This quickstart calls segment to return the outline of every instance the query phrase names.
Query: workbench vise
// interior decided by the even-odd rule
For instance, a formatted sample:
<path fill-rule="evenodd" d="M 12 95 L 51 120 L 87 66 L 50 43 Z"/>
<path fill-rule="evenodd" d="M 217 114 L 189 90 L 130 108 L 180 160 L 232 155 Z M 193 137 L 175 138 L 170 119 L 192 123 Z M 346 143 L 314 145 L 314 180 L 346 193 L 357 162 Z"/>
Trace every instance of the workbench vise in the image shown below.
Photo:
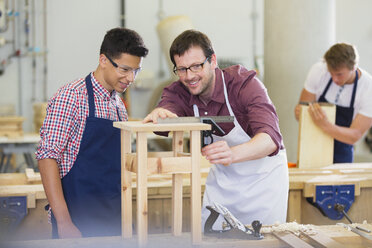
<path fill-rule="evenodd" d="M 9 197 L 0 197 L 0 239 L 1 235 L 5 235 L 11 232 L 16 229 L 16 228 L 27 214 L 27 196 L 13 196 Z"/>
<path fill-rule="evenodd" d="M 263 224 L 259 222 L 261 221 L 256 220 L 252 222 L 252 226 L 253 230 L 247 227 L 234 217 L 230 211 L 222 205 L 215 202 L 213 206 L 205 206 L 211 212 L 205 223 L 204 228 L 204 235 L 210 236 L 214 236 L 218 238 L 228 238 L 239 239 L 258 240 L 263 239 L 263 235 L 259 232 Z M 223 216 L 227 224 L 223 226 L 223 230 L 214 230 L 213 226 L 220 214 Z"/>
<path fill-rule="evenodd" d="M 323 215 L 333 220 L 341 220 L 344 216 L 348 217 L 346 213 L 350 208 L 354 201 L 355 195 L 355 185 L 316 185 L 315 192 L 315 202 L 313 198 L 307 198 L 307 201 L 316 207 L 321 211 Z"/>

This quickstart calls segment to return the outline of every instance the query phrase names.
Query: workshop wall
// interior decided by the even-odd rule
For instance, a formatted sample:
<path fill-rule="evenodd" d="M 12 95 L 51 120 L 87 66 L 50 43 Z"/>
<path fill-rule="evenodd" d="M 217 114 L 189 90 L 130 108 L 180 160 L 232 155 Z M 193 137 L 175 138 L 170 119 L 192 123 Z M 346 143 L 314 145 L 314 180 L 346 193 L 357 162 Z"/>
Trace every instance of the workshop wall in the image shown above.
<path fill-rule="evenodd" d="M 194 27 L 206 33 L 212 40 L 220 62 L 229 60 L 243 64 L 249 68 L 257 68 L 260 76 L 263 80 L 263 26 L 264 0 L 202 1 L 192 0 L 188 1 L 160 0 L 156 1 L 140 0 L 127 0 L 125 6 L 125 22 L 127 27 L 137 30 L 143 37 L 146 44 L 150 50 L 148 57 L 144 60 L 142 72 L 136 87 L 132 87 L 132 105 L 137 107 L 131 112 L 136 117 L 142 118 L 148 111 L 153 92 L 160 85 L 169 79 L 171 74 L 168 70 L 164 54 L 161 50 L 156 31 L 156 25 L 164 17 L 176 15 L 185 15 L 189 16 Z M 60 1 L 56 0 L 47 0 L 47 90 L 46 94 L 48 99 L 62 85 L 86 74 L 97 67 L 99 46 L 105 33 L 109 29 L 120 25 L 120 10 L 121 0 L 81 0 L 77 1 L 69 0 Z M 33 81 L 32 57 L 26 53 L 25 39 L 26 35 L 24 23 L 25 17 L 24 8 L 25 0 L 9 0 L 9 6 L 13 1 L 20 12 L 20 16 L 15 18 L 17 28 L 15 32 L 17 43 L 14 48 L 10 42 L 0 47 L 0 60 L 7 58 L 16 48 L 24 52 L 25 56 L 11 58 L 4 63 L 5 67 L 0 69 L 0 105 L 10 104 L 15 106 L 15 112 L 27 118 L 24 127 L 24 131 L 32 131 L 32 102 L 37 101 L 44 101 L 43 86 L 43 79 L 44 67 L 42 54 L 36 58 L 36 68 L 35 93 L 33 98 Z M 372 1 L 364 0 L 336 0 L 336 40 L 350 42 L 356 45 L 361 56 L 360 65 L 372 74 L 372 49 L 370 45 L 372 41 L 372 24 L 368 12 L 372 7 Z M 43 0 L 34 0 L 36 5 L 35 20 L 36 43 L 30 47 L 37 47 L 43 53 Z M 361 140 L 356 151 L 361 151 L 363 159 L 370 159 L 371 155 Z M 5 37 L 8 41 L 12 40 L 12 26 L 7 32 L 0 32 L 0 37 Z M 293 151 L 289 156 L 291 161 L 295 161 L 297 155 Z M 295 120 L 291 111 L 286 118 Z M 293 130 L 293 135 L 297 135 L 297 130 Z M 296 68 L 289 68 L 289 73 Z M 29 28 L 33 28 L 32 21 Z M 279 102 L 276 107 L 281 107 Z M 324 54 L 320 53 L 319 58 Z"/>

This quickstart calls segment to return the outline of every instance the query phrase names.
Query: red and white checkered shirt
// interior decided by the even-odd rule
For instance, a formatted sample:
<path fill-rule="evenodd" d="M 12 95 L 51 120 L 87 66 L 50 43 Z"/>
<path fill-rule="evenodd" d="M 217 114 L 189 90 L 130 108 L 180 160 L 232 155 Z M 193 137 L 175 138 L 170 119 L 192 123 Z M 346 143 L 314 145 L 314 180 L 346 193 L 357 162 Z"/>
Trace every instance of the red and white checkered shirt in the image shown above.
<path fill-rule="evenodd" d="M 63 178 L 71 169 L 76 159 L 78 154 L 83 133 L 85 128 L 86 120 L 89 114 L 88 95 L 84 77 L 60 88 L 56 94 L 48 102 L 46 117 L 40 130 L 41 141 L 36 152 L 36 160 L 47 159 L 55 159 L 60 169 L 60 177 Z M 114 91 L 110 94 L 97 80 L 91 72 L 91 79 L 93 87 L 95 107 L 95 117 L 107 119 L 115 121 L 127 121 L 128 117 L 126 109 L 118 93 Z"/>

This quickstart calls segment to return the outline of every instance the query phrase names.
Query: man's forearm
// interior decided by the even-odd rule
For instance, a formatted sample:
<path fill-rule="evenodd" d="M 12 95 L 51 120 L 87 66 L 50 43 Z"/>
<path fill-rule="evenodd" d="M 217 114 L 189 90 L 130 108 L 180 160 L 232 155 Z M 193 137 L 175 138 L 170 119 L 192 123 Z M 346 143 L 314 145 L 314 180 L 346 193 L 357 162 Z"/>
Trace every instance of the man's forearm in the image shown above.
<path fill-rule="evenodd" d="M 38 164 L 42 181 L 46 195 L 53 212 L 55 218 L 58 223 L 71 222 L 71 218 L 64 198 L 61 181 L 59 173 L 59 169 L 57 163 L 54 159 L 44 159 L 38 161 Z"/>
<path fill-rule="evenodd" d="M 277 146 L 269 135 L 265 133 L 260 133 L 256 135 L 249 141 L 240 145 L 235 146 L 231 148 L 233 153 L 233 162 L 241 162 L 243 161 L 259 159 L 267 156 L 273 153 L 277 148 Z"/>

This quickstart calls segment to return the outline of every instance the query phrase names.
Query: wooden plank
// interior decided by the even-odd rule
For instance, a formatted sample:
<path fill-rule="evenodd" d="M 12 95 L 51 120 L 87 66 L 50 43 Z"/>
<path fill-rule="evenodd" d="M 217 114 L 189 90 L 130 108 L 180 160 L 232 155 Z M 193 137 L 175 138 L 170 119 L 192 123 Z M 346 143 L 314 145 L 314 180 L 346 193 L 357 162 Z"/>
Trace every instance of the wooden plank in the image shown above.
<path fill-rule="evenodd" d="M 35 208 L 36 206 L 36 193 L 28 193 L 27 196 L 27 208 Z"/>
<path fill-rule="evenodd" d="M 312 246 L 301 239 L 293 234 L 288 232 L 273 232 L 274 236 L 275 236 L 281 240 L 286 243 L 291 247 L 296 248 L 300 247 L 303 248 L 313 248 L 313 246 Z"/>
<path fill-rule="evenodd" d="M 0 117 L 0 124 L 9 123 L 22 123 L 25 119 L 24 117 L 18 116 L 4 116 Z"/>
<path fill-rule="evenodd" d="M 301 105 L 301 110 L 299 118 L 298 152 L 297 161 L 298 168 L 317 168 L 327 166 L 333 164 L 333 155 L 334 139 L 330 136 L 322 131 L 313 121 L 308 111 L 309 106 Z M 335 123 L 335 105 L 321 106 L 327 115 L 328 119 L 331 123 Z"/>
<path fill-rule="evenodd" d="M 298 223 L 301 223 L 301 207 L 302 191 L 300 190 L 292 190 L 290 191 L 289 192 L 288 205 L 287 216 L 287 220 L 288 222 L 292 222 L 294 221 Z"/>
<path fill-rule="evenodd" d="M 182 191 L 183 175 L 178 173 L 172 175 L 172 234 L 176 236 L 180 236 L 182 232 Z M 173 156 L 177 158 L 178 152 L 183 152 L 183 131 L 179 131 L 177 132 L 173 132 L 172 146 L 173 148 Z M 191 172 L 191 157 L 187 157 L 188 160 L 186 166 L 188 166 L 189 172 Z M 178 167 L 177 163 L 169 166 L 173 170 Z"/>
<path fill-rule="evenodd" d="M 336 241 L 328 236 L 322 232 L 318 230 L 316 234 L 312 234 L 310 235 L 304 232 L 302 232 L 302 234 L 321 245 L 322 247 L 327 248 L 345 248 L 347 247 Z"/>
<path fill-rule="evenodd" d="M 0 131 L 0 136 L 7 136 L 5 137 L 15 138 L 23 136 L 23 131 L 21 130 L 17 131 Z"/>
<path fill-rule="evenodd" d="M 35 194 L 37 200 L 38 199 L 46 199 L 46 197 L 43 186 L 42 184 L 37 184 L 35 185 L 6 185 L 0 186 L 0 196 L 15 196 L 22 195 Z"/>
<path fill-rule="evenodd" d="M 190 131 L 190 149 L 192 161 L 191 186 L 191 227 L 192 241 L 193 245 L 200 244 L 202 240 L 201 223 L 201 181 L 200 168 L 201 154 L 200 150 L 201 146 L 200 133 L 199 131 Z"/>
<path fill-rule="evenodd" d="M 191 173 L 191 157 L 162 157 L 156 158 L 152 158 L 147 158 L 148 169 L 147 171 L 148 175 L 155 174 L 162 174 L 183 173 Z M 127 154 L 126 165 L 126 170 L 137 173 L 136 154 Z"/>
<path fill-rule="evenodd" d="M 150 158 L 167 157 L 173 157 L 174 153 L 173 151 L 162 151 L 158 152 L 148 152 L 148 157 Z"/>
<path fill-rule="evenodd" d="M 31 168 L 26 168 L 25 171 L 26 178 L 27 182 L 40 182 L 41 184 L 41 178 L 40 173 L 35 173 L 33 169 Z"/>
<path fill-rule="evenodd" d="M 7 185 L 23 185 L 27 184 L 27 182 L 26 175 L 22 173 L 0 173 L 0 186 Z"/>
<path fill-rule="evenodd" d="M 132 211 L 132 179 L 131 172 L 126 169 L 126 162 L 127 154 L 131 152 L 131 135 L 129 131 L 121 130 L 121 186 L 122 190 L 121 194 L 122 224 L 122 238 L 131 238 L 133 234 L 132 225 L 132 216 L 133 218 Z"/>
<path fill-rule="evenodd" d="M 137 132 L 136 146 L 137 152 L 137 179 L 137 231 L 139 246 L 143 247 L 147 245 L 148 239 L 148 218 L 147 181 L 147 136 L 145 132 Z"/>
<path fill-rule="evenodd" d="M 19 125 L 7 124 L 3 124 L 5 125 L 0 125 L 0 131 L 4 131 L 2 132 L 9 131 L 21 131 L 22 129 L 23 128 Z"/>
<path fill-rule="evenodd" d="M 211 125 L 202 123 L 182 123 L 176 124 L 178 123 L 166 124 L 142 123 L 141 121 L 140 121 L 129 121 L 125 122 L 114 122 L 114 127 L 134 132 L 157 132 L 155 131 L 164 132 L 172 131 L 197 130 L 211 130 Z"/>

